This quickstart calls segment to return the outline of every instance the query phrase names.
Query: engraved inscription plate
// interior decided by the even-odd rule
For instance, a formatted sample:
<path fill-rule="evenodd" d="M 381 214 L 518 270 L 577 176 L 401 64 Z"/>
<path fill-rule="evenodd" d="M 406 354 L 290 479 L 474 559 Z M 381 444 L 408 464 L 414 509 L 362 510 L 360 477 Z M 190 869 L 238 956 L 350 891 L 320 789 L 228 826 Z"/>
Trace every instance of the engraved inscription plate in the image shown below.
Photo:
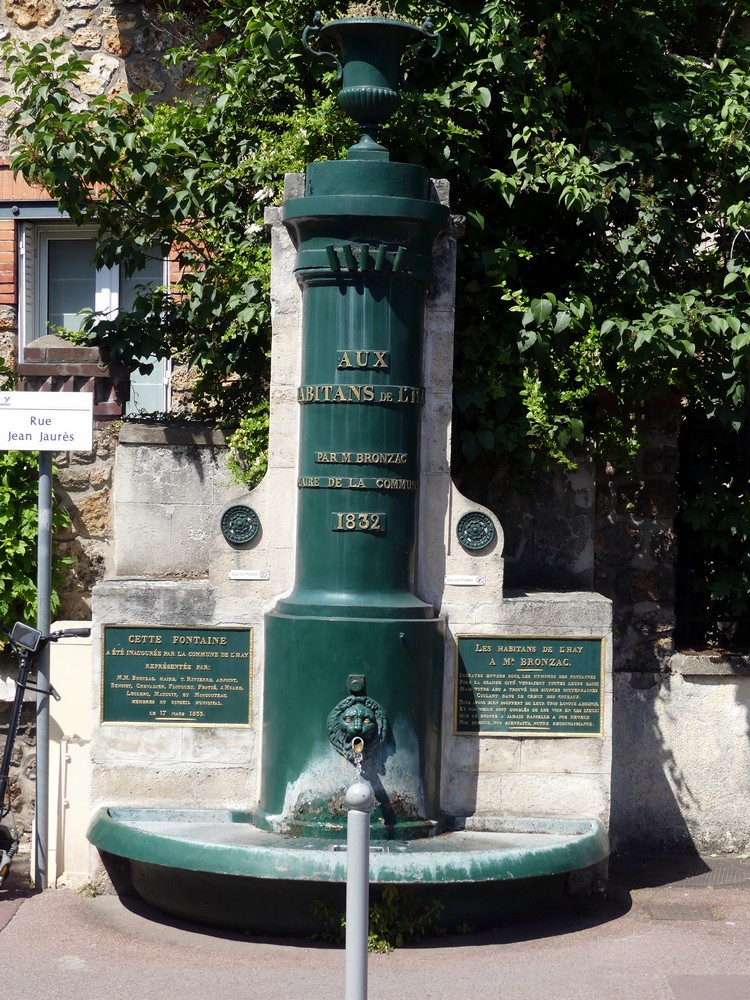
<path fill-rule="evenodd" d="M 457 659 L 455 685 L 455 733 L 459 735 L 566 736 L 601 736 L 603 715 L 603 667 L 601 638 L 469 636 L 458 636 L 457 641 Z"/>
<path fill-rule="evenodd" d="M 404 385 L 376 384 L 365 383 L 361 384 L 343 383 L 339 384 L 308 384 L 300 386 L 298 390 L 298 402 L 303 404 L 318 403 L 386 403 L 420 405 L 425 402 L 425 388 L 420 386 Z"/>
<path fill-rule="evenodd" d="M 252 629 L 124 626 L 107 625 L 103 627 L 102 723 L 151 724 L 178 724 L 192 726 L 246 726 L 250 725 L 251 695 Z"/>
<path fill-rule="evenodd" d="M 350 512 L 331 512 L 331 531 L 362 531 L 377 534 L 386 534 L 387 515 L 383 513 Z"/>

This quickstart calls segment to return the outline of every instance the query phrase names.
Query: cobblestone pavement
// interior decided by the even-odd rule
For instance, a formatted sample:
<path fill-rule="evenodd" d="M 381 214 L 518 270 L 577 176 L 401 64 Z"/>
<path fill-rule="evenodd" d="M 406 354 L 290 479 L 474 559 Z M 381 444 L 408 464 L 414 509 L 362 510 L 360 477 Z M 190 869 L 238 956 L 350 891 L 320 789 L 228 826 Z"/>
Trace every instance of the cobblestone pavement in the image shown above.
<path fill-rule="evenodd" d="M 442 1000 L 471 997 L 516 1000 L 750 1000 L 750 862 L 744 859 L 690 859 L 613 863 L 611 887 L 607 898 L 565 901 L 543 913 L 492 932 L 439 939 L 369 958 L 369 1000 Z M 181 1000 L 280 1000 L 287 997 L 322 1000 L 343 996 L 344 950 L 303 941 L 249 939 L 172 922 L 130 897 L 102 896 L 92 898 L 66 890 L 30 891 L 12 887 L 0 893 L 0 939 L 4 961 L 0 994 L 7 1000 L 151 1000 L 177 997 Z"/>

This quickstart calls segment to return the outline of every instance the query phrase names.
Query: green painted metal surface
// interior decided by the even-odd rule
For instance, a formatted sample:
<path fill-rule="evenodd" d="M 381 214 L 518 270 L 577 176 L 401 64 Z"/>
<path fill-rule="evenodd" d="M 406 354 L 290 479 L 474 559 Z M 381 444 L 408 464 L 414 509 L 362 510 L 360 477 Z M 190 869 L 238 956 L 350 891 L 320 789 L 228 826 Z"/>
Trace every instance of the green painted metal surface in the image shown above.
<path fill-rule="evenodd" d="M 268 879 L 346 882 L 345 839 L 329 845 L 317 838 L 284 836 L 260 829 L 247 816 L 225 811 L 183 811 L 150 809 L 100 808 L 89 827 L 88 839 L 102 851 L 135 861 L 177 869 Z M 608 857 L 607 836 L 596 820 L 509 819 L 474 817 L 454 822 L 458 829 L 427 838 L 372 848 L 370 860 L 370 878 L 373 883 L 433 884 L 534 878 L 568 872 L 594 865 Z"/>
<path fill-rule="evenodd" d="M 425 399 L 421 368 L 425 287 L 431 274 L 432 241 L 449 220 L 447 208 L 429 199 L 429 176 L 420 166 L 354 159 L 313 164 L 307 169 L 306 196 L 285 202 L 284 218 L 297 247 L 296 273 L 303 290 L 302 351 L 295 584 L 265 621 L 265 666 L 260 819 L 272 828 L 325 836 L 335 832 L 343 814 L 343 790 L 356 774 L 353 767 L 342 776 L 335 747 L 326 728 L 331 712 L 350 692 L 347 681 L 353 674 L 363 678 L 363 691 L 386 717 L 387 733 L 377 747 L 366 745 L 362 772 L 376 791 L 378 828 L 396 839 L 427 829 L 438 812 L 440 702 L 443 666 L 443 622 L 414 589 L 421 408 Z"/>
<path fill-rule="evenodd" d="M 296 274 L 303 291 L 296 565 L 294 587 L 265 618 L 264 692 L 260 807 L 257 812 L 100 808 L 87 837 L 102 852 L 129 860 L 136 889 L 167 912 L 233 927 L 292 932 L 305 924 L 304 908 L 346 882 L 344 793 L 359 768 L 375 791 L 369 876 L 375 887 L 394 884 L 456 893 L 457 911 L 468 912 L 480 895 L 523 882 L 530 899 L 533 886 L 605 860 L 609 847 L 601 825 L 593 820 L 444 819 L 438 804 L 444 622 L 415 589 L 420 413 L 425 398 L 421 367 L 425 289 L 431 275 L 433 241 L 448 224 L 448 209 L 431 199 L 428 174 L 419 166 L 392 163 L 374 135 L 397 103 L 399 53 L 416 40 L 437 41 L 429 30 L 380 19 L 343 19 L 324 27 L 318 16 L 304 38 L 313 51 L 328 34 L 340 50 L 346 109 L 359 120 L 362 136 L 345 161 L 313 164 L 308 168 L 305 196 L 285 203 L 283 216 L 297 247 Z M 294 891 L 299 920 L 284 906 L 280 921 L 269 912 Z M 492 921 L 494 901 L 484 908 Z"/>
<path fill-rule="evenodd" d="M 381 705 L 388 720 L 389 732 L 381 753 L 366 754 L 362 770 L 376 794 L 374 835 L 397 837 L 408 835 L 408 823 L 437 816 L 439 733 L 443 653 L 442 624 L 439 620 L 326 618 L 273 614 L 266 617 L 266 642 L 280 668 L 266 671 L 264 699 L 266 709 L 263 736 L 264 773 L 261 812 L 275 828 L 325 836 L 336 832 L 345 816 L 344 791 L 356 774 L 354 766 L 340 770 L 338 755 L 329 741 L 325 724 L 330 712 L 346 695 L 349 675 L 365 675 L 368 693 Z"/>
<path fill-rule="evenodd" d="M 298 473 L 297 569 L 294 591 L 277 606 L 281 613 L 317 616 L 343 613 L 348 617 L 434 617 L 434 612 L 415 596 L 413 588 L 416 495 L 419 488 L 419 420 L 424 396 L 421 367 L 425 283 L 430 274 L 432 244 L 437 232 L 447 224 L 447 209 L 427 200 L 427 174 L 409 164 L 344 162 L 317 163 L 308 169 L 308 189 L 322 193 L 286 202 L 283 214 L 298 247 L 297 274 L 303 286 L 302 375 L 298 398 L 301 410 Z"/>

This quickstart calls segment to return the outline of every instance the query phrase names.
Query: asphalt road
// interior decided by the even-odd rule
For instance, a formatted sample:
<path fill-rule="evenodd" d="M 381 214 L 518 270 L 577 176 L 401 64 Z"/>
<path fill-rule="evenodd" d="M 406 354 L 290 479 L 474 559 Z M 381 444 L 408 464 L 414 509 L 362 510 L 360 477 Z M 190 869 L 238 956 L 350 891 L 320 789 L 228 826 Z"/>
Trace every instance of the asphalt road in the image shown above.
<path fill-rule="evenodd" d="M 464 1000 L 469 997 L 531 1000 L 750 1000 L 750 865 L 745 860 L 708 860 L 707 865 L 695 861 L 679 870 L 631 865 L 614 878 L 609 898 L 566 902 L 517 924 L 483 934 L 438 939 L 369 958 L 369 997 L 373 1000 Z M 36 893 L 0 890 L 0 943 L 4 960 L 0 993 L 4 1000 L 228 1000 L 330 999 L 344 996 L 344 949 L 312 943 L 244 938 L 172 922 L 132 898 L 91 897 L 60 889 Z"/>

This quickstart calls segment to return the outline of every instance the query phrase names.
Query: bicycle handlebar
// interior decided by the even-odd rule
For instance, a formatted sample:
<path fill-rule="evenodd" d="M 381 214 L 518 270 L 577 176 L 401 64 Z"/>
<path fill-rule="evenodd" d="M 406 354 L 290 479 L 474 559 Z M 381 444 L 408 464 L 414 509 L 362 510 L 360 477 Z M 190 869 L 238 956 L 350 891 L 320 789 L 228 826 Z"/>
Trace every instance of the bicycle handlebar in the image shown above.
<path fill-rule="evenodd" d="M 50 641 L 56 641 L 61 638 L 76 637 L 89 637 L 91 634 L 91 628 L 74 628 L 72 629 L 63 629 L 50 634 L 47 638 Z"/>
<path fill-rule="evenodd" d="M 91 636 L 91 628 L 74 628 L 58 630 L 46 636 L 42 635 L 39 631 L 18 621 L 10 632 L 4 622 L 0 622 L 0 632 L 7 636 L 12 646 L 17 652 L 24 649 L 32 653 L 40 652 L 48 642 L 56 642 L 60 639 L 78 637 L 82 638 Z"/>

